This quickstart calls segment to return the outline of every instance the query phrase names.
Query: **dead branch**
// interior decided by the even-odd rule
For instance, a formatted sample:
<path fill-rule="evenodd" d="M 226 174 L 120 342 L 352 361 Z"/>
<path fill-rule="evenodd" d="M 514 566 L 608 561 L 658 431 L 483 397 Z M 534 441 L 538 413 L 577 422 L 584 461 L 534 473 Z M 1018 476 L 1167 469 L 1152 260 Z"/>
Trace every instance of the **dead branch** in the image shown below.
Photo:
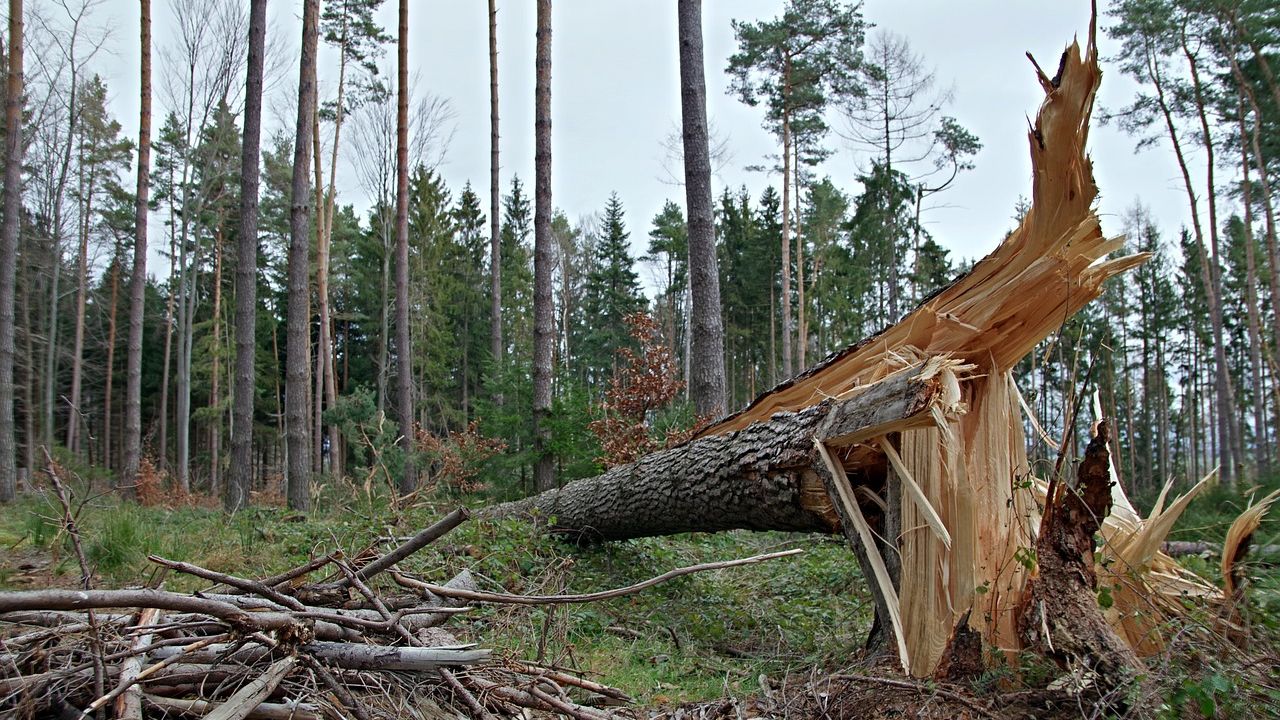
<path fill-rule="evenodd" d="M 701 564 L 679 568 L 630 586 L 594 593 L 544 596 L 536 595 L 520 595 L 456 589 L 424 582 L 398 574 L 393 575 L 397 581 L 408 587 L 412 587 L 439 595 L 487 603 L 531 605 L 589 603 L 632 594 L 675 578 L 693 573 L 735 567 L 800 554 L 804 549 L 796 549 L 759 555 L 742 559 Z"/>

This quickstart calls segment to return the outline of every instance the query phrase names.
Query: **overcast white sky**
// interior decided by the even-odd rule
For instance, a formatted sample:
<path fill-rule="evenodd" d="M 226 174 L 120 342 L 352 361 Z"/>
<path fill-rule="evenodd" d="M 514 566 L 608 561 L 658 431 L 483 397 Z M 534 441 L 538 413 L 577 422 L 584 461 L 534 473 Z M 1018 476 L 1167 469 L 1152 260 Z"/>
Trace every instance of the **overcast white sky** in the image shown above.
<path fill-rule="evenodd" d="M 651 218 L 668 198 L 682 202 L 683 190 L 665 182 L 663 140 L 679 119 L 675 0 L 556 0 L 553 15 L 553 201 L 573 219 L 602 209 L 611 190 L 621 195 L 637 252 L 643 249 Z M 1030 51 L 1051 72 L 1065 44 L 1088 31 L 1088 1 L 916 0 L 909 2 L 867 1 L 862 8 L 865 18 L 878 27 L 904 36 L 935 70 L 941 84 L 954 84 L 954 101 L 946 111 L 978 135 L 984 146 L 973 171 L 963 175 L 925 218 L 933 235 L 956 256 L 974 257 L 988 252 L 1010 227 L 1014 202 L 1030 188 L 1026 127 L 1042 96 L 1024 52 Z M 487 9 L 484 1 L 412 2 L 410 58 L 425 90 L 450 99 L 457 114 L 457 128 L 441 171 L 455 192 L 469 179 L 483 198 L 488 189 L 488 102 Z M 704 17 L 709 116 L 729 142 L 733 159 L 718 176 L 714 190 L 746 184 L 756 196 L 767 178 L 744 168 L 777 151 L 772 136 L 761 127 L 762 110 L 747 107 L 726 94 L 725 64 L 735 45 L 730 19 L 762 20 L 779 14 L 783 0 L 706 0 Z M 1167 146 L 1135 153 L 1134 140 L 1113 127 L 1097 127 L 1091 137 L 1105 232 L 1120 233 L 1120 216 L 1137 197 L 1150 206 L 1170 238 L 1186 216 L 1176 168 Z M 533 163 L 534 3 L 530 0 L 498 0 L 503 188 L 515 173 L 531 184 Z M 107 0 L 100 13 L 113 29 L 111 55 L 96 67 L 110 86 L 114 111 L 129 132 L 135 132 L 138 93 L 137 2 Z M 296 57 L 301 2 L 271 2 L 269 33 L 283 35 L 282 46 Z M 834 134 L 827 143 L 838 151 L 821 170 L 846 190 L 854 190 L 858 156 Z M 1133 85 L 1106 61 L 1099 108 L 1119 107 L 1132 96 Z M 174 21 L 167 0 L 153 2 L 155 45 L 167 44 Z M 367 206 L 349 164 L 339 178 L 341 201 Z M 277 108 L 296 90 L 296 69 L 291 69 L 275 90 Z M 390 0 L 381 14 L 386 28 L 395 32 L 395 1 Z M 1104 59 L 1116 51 L 1101 20 Z M 333 87 L 333 62 L 322 71 L 322 86 Z"/>

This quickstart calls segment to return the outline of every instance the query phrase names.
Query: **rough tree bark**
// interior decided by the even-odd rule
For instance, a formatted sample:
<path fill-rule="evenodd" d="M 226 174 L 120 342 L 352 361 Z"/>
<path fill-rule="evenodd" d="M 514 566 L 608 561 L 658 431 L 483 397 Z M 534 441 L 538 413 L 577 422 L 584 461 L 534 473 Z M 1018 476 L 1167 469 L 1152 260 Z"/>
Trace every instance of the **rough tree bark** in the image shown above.
<path fill-rule="evenodd" d="M 23 0 L 9 0 L 9 49 L 6 94 L 6 128 L 3 203 L 3 224 L 0 228 L 0 503 L 14 500 L 16 492 L 16 453 L 14 419 L 14 394 L 13 375 L 15 348 L 14 333 L 14 314 L 16 271 L 16 252 L 21 210 L 22 119 L 23 71 Z"/>
<path fill-rule="evenodd" d="M 705 417 L 718 416 L 726 410 L 723 324 L 721 317 L 719 277 L 715 245 L 706 105 L 706 95 L 702 29 L 701 0 L 679 0 L 678 14 L 685 181 L 688 222 L 688 242 L 690 285 L 692 298 L 691 349 L 691 388 L 696 414 Z"/>
<path fill-rule="evenodd" d="M 554 467 L 549 448 L 550 431 L 547 426 L 552 402 L 551 374 L 554 339 L 554 324 L 551 281 L 554 266 L 553 247 L 554 240 L 551 235 L 552 202 L 551 189 L 551 50 L 552 34 L 551 17 L 552 7 L 551 0 L 537 0 L 537 33 L 535 69 L 535 205 L 534 230 L 535 237 L 534 282 L 533 416 L 535 468 L 535 486 L 538 491 L 547 491 L 555 486 Z"/>
<path fill-rule="evenodd" d="M 130 292 L 129 327 L 126 350 L 126 383 L 123 469 L 118 486 L 123 496 L 130 499 L 136 497 L 136 486 L 141 454 L 141 380 L 146 278 L 147 229 L 150 176 L 151 90 L 151 33 L 150 0 L 140 0 L 141 18 L 140 22 L 141 72 L 140 113 L 135 223 L 136 229 Z"/>
<path fill-rule="evenodd" d="M 240 226 L 237 248 L 235 331 L 236 352 L 231 435 L 231 461 L 223 506 L 229 513 L 241 509 L 247 501 L 252 481 L 252 447 L 255 385 L 257 270 L 258 246 L 258 201 L 262 102 L 267 0 L 251 0 L 241 175 Z"/>
<path fill-rule="evenodd" d="M 500 218 L 500 141 L 497 48 L 497 17 L 496 0 L 488 0 L 489 26 L 490 119 L 490 274 L 491 290 L 490 321 L 491 361 L 495 369 L 501 368 L 503 356 L 501 295 Z"/>
<path fill-rule="evenodd" d="M 409 0 L 399 0 L 397 122 L 396 238 L 396 267 L 395 272 L 396 318 L 397 394 L 399 417 L 400 446 L 409 454 L 414 439 L 414 411 L 412 399 L 412 351 L 410 338 L 408 234 L 409 155 L 408 148 L 408 8 Z M 408 459 L 399 482 L 401 494 L 408 494 L 416 488 L 416 473 L 412 461 Z"/>
<path fill-rule="evenodd" d="M 1027 647 L 1035 648 L 1062 665 L 1086 668 L 1094 674 L 1087 693 L 1098 700 L 1107 699 L 1111 692 L 1130 683 L 1143 666 L 1132 649 L 1104 619 L 1098 600 L 1094 553 L 1096 549 L 1095 536 L 1103 519 L 1111 513 L 1113 484 L 1109 472 L 1108 423 L 1101 420 L 1078 469 L 1075 487 L 1068 487 L 1062 482 L 1050 485 L 1050 494 L 1034 550 L 1038 573 L 1031 579 L 1018 612 L 1018 631 Z"/>
<path fill-rule="evenodd" d="M 311 464 L 307 404 L 309 394 L 310 318 L 309 278 L 310 270 L 310 191 L 308 174 L 312 163 L 310 132 L 316 108 L 316 52 L 318 33 L 319 0 L 306 0 L 304 4 L 297 115 L 295 131 L 288 265 L 288 308 L 286 354 L 287 361 L 285 394 L 287 473 L 286 479 L 288 504 L 291 509 L 308 510 L 310 505 L 309 490 Z"/>
<path fill-rule="evenodd" d="M 526 499 L 501 505 L 487 512 L 497 516 L 532 516 L 555 519 L 550 530 L 588 540 L 611 540 L 689 532 L 740 529 L 838 532 L 839 525 L 817 469 L 824 463 L 815 455 L 815 439 L 834 447 L 848 445 L 856 438 L 878 435 L 918 418 L 930 422 L 929 410 L 938 391 L 937 381 L 921 380 L 917 372 L 904 372 L 848 399 L 825 401 L 795 413 L 780 413 L 767 420 L 730 433 L 705 436 L 679 446 L 647 455 L 633 464 L 616 467 L 597 477 L 580 480 Z"/>

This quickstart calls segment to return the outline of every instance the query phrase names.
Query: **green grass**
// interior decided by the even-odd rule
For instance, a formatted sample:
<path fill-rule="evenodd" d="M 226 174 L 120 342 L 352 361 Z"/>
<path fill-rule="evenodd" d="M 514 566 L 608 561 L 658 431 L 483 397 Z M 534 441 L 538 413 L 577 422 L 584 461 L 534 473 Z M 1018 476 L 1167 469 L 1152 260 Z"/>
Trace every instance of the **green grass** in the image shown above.
<path fill-rule="evenodd" d="M 528 594 L 585 593 L 628 585 L 678 567 L 795 547 L 806 550 L 799 556 L 743 567 L 685 576 L 637 594 L 597 603 L 550 607 L 482 606 L 445 626 L 465 641 L 476 642 L 513 657 L 587 669 L 596 680 L 622 688 L 646 705 L 756 693 L 761 673 L 777 681 L 789 673 L 846 666 L 857 656 L 871 619 L 871 605 L 856 563 L 840 538 L 772 533 L 735 532 L 641 539 L 575 548 L 520 522 L 472 520 L 401 565 L 439 583 L 465 568 L 478 575 L 483 589 Z M 106 497 L 90 501 L 79 517 L 83 546 L 104 587 L 140 584 L 156 570 L 145 558 L 152 553 L 243 576 L 260 577 L 292 567 L 317 554 L 334 551 L 359 552 L 378 536 L 413 534 L 468 499 L 440 497 L 423 506 L 395 513 L 383 498 L 337 483 L 322 487 L 312 512 L 304 516 L 280 508 L 256 507 L 229 517 L 216 508 L 171 509 L 122 505 Z M 46 497 L 26 496 L 0 516 L 0 589 L 19 589 L 5 554 L 48 553 L 56 580 L 68 585 L 79 579 L 79 569 L 57 519 L 62 511 Z M 1239 695 L 1231 670 L 1189 655 L 1167 698 L 1172 713 L 1209 706 L 1228 708 Z M 1217 488 L 1193 502 L 1175 529 L 1174 538 L 1218 541 L 1249 498 L 1242 491 Z M 1248 616 L 1272 638 L 1280 634 L 1280 572 L 1255 566 Z M 197 579 L 170 573 L 165 587 L 186 592 L 206 585 Z M 1217 562 L 1188 557 L 1186 564 L 1204 577 L 1218 580 Z M 1257 544 L 1276 544 L 1280 521 L 1273 517 L 1258 531 Z M 382 577 L 383 591 L 402 593 Z M 469 505 L 484 505 L 483 498 L 469 498 Z"/>
<path fill-rule="evenodd" d="M 516 657 L 588 669 L 601 681 L 620 687 L 645 703 L 693 700 L 757 691 L 760 673 L 774 677 L 820 665 L 838 666 L 859 650 L 871 618 L 871 605 L 854 561 L 839 539 L 818 536 L 739 532 L 642 539 L 578 547 L 551 538 L 522 522 L 472 520 L 401 565 L 435 582 L 443 582 L 464 568 L 475 572 L 485 590 L 545 594 L 593 592 L 632 584 L 677 567 L 800 546 L 804 554 L 756 565 L 684 576 L 637 594 L 597 603 L 551 607 L 483 606 L 445 626 L 462 638 Z M 260 577 L 292 567 L 317 554 L 331 551 L 360 552 L 378 535 L 407 535 L 433 522 L 457 504 L 456 498 L 394 514 L 383 502 L 329 487 L 307 517 L 281 509 L 256 507 L 229 518 L 217 509 L 137 507 L 99 498 L 81 512 L 80 527 L 84 549 L 103 587 L 138 585 L 155 571 L 145 557 L 152 553 L 243 576 Z M 4 566 L 4 553 L 37 550 L 53 555 L 52 571 L 66 584 L 79 579 L 79 568 L 59 528 L 60 509 L 38 496 L 28 496 L 0 516 L 0 567 Z M 186 592 L 207 585 L 197 579 L 170 573 L 165 587 Z M 9 573 L 0 572 L 0 589 L 30 589 L 9 584 Z M 382 578 L 387 593 L 402 592 Z"/>

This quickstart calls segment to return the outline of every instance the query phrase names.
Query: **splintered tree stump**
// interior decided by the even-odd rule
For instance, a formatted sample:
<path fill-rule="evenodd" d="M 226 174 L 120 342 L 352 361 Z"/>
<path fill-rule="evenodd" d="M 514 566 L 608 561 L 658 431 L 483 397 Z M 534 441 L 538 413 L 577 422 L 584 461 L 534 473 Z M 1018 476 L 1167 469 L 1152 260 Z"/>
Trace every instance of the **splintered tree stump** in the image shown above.
<path fill-rule="evenodd" d="M 1064 667 L 1080 674 L 1079 682 L 1085 692 L 1100 699 L 1131 684 L 1144 667 L 1134 651 L 1104 619 L 1098 596 L 1094 554 L 1096 549 L 1095 536 L 1112 507 L 1108 422 L 1100 421 L 1077 471 L 1077 481 L 1073 488 L 1062 482 L 1053 484 L 1035 547 L 1036 572 L 1030 580 L 1018 616 L 1018 630 L 1026 647 L 1035 649 Z"/>

